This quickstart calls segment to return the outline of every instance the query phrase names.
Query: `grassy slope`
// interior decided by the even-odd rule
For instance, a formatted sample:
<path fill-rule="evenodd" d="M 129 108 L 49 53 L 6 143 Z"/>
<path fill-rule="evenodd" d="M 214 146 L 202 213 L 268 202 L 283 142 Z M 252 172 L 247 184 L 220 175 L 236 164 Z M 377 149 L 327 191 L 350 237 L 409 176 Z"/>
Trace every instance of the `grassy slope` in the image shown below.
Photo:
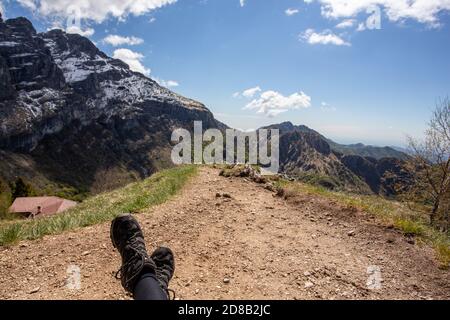
<path fill-rule="evenodd" d="M 96 224 L 112 220 L 118 214 L 129 212 L 137 212 L 144 209 L 164 202 L 174 195 L 183 187 L 190 177 L 194 175 L 197 170 L 195 166 L 183 166 L 161 171 L 157 173 L 145 180 L 127 185 L 123 188 L 99 195 L 88 199 L 73 209 L 59 215 L 33 220 L 25 220 L 12 223 L 7 221 L 0 225 L 0 246 L 13 244 L 20 240 L 31 240 L 40 238 L 46 235 L 58 234 L 67 230 L 71 230 Z"/>
<path fill-rule="evenodd" d="M 433 246 L 441 263 L 444 268 L 448 268 L 450 264 L 450 234 L 446 234 L 438 231 L 429 225 L 427 221 L 427 217 L 424 213 L 413 211 L 403 204 L 395 201 L 391 201 L 378 196 L 369 196 L 330 191 L 324 188 L 314 186 L 297 182 L 290 182 L 282 180 L 278 182 L 279 186 L 291 192 L 299 192 L 309 194 L 314 194 L 335 200 L 345 206 L 353 206 L 373 215 L 379 219 L 384 223 L 392 225 L 403 232 L 406 235 L 412 235 Z"/>

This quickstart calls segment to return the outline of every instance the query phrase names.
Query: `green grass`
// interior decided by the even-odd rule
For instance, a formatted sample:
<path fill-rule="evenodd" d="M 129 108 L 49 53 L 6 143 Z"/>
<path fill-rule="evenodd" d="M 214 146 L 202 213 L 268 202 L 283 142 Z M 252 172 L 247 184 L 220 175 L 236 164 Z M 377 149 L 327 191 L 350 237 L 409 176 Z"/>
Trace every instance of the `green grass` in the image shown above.
<path fill-rule="evenodd" d="M 6 182 L 1 179 L 0 177 L 0 219 L 3 219 L 8 218 L 8 209 L 11 204 L 12 200 L 11 191 Z"/>
<path fill-rule="evenodd" d="M 395 219 L 394 220 L 394 226 L 401 230 L 405 235 L 414 236 L 424 236 L 426 233 L 425 226 L 421 222 L 415 221 L 409 219 L 401 218 L 397 218 Z"/>
<path fill-rule="evenodd" d="M 440 256 L 441 263 L 443 268 L 447 269 L 449 267 L 450 263 L 450 248 L 449 244 L 444 241 L 439 241 L 435 243 L 434 247 L 438 255 L 439 258 Z"/>
<path fill-rule="evenodd" d="M 429 225 L 429 220 L 425 212 L 421 211 L 412 210 L 406 205 L 397 201 L 388 200 L 379 196 L 371 195 L 361 195 L 350 193 L 329 191 L 325 188 L 297 182 L 290 182 L 283 180 L 277 182 L 278 186 L 284 189 L 287 194 L 304 193 L 308 194 L 319 195 L 336 201 L 346 207 L 353 207 L 358 208 L 372 215 L 382 222 L 388 225 L 392 225 L 406 235 L 415 236 L 434 247 L 438 258 L 441 263 L 443 268 L 448 268 L 450 265 L 450 234 L 441 232 Z"/>
<path fill-rule="evenodd" d="M 163 203 L 178 192 L 183 187 L 190 177 L 196 174 L 197 170 L 196 166 L 183 166 L 161 171 L 142 181 L 130 184 L 123 188 L 95 196 L 86 200 L 74 208 L 62 214 L 45 218 L 33 220 L 24 220 L 16 222 L 5 222 L 0 225 L 0 246 L 11 245 L 16 243 L 21 240 L 32 240 L 41 238 L 46 235 L 58 234 L 68 230 L 72 230 L 97 224 L 112 220 L 117 215 L 123 213 L 135 213 L 155 205 Z"/>
<path fill-rule="evenodd" d="M 6 229 L 5 227 L 5 229 L 1 236 L 1 241 L 6 243 L 10 243 L 12 244 L 17 242 L 20 236 L 21 227 L 20 224 L 17 223 L 9 225 Z"/>

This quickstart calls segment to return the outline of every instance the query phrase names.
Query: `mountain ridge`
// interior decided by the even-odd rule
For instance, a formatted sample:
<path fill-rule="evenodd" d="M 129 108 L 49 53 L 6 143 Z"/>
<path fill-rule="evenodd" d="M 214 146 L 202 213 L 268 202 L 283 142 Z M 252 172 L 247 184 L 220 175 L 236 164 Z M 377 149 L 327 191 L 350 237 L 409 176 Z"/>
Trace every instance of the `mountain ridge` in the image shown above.
<path fill-rule="evenodd" d="M 280 129 L 280 170 L 289 176 L 309 183 L 318 184 L 326 188 L 368 194 L 373 193 L 388 196 L 396 195 L 399 187 L 408 184 L 411 178 L 410 172 L 406 169 L 405 160 L 393 157 L 382 157 L 376 158 L 368 156 L 349 153 L 342 153 L 325 137 L 316 131 L 303 125 L 295 126 L 289 121 L 260 128 L 264 129 Z"/>
<path fill-rule="evenodd" d="M 130 70 L 128 65 L 103 53 L 87 38 L 59 30 L 37 33 L 29 19 L 20 17 L 3 21 L 0 17 L 0 117 L 2 121 L 0 127 L 0 174 L 5 181 L 12 181 L 18 176 L 23 176 L 42 190 L 49 183 L 57 185 L 57 189 L 72 187 L 78 190 L 97 192 L 109 190 L 147 176 L 162 168 L 170 166 L 171 134 L 174 129 L 181 127 L 191 129 L 195 120 L 202 121 L 204 128 L 226 129 L 202 103 L 184 97 L 173 92 L 141 74 Z"/>
<path fill-rule="evenodd" d="M 372 157 L 378 159 L 390 157 L 399 159 L 404 160 L 408 159 L 408 155 L 402 150 L 397 150 L 391 146 L 386 146 L 382 147 L 380 146 L 366 145 L 362 143 L 351 144 L 347 144 L 349 145 L 338 143 L 329 138 L 326 137 L 315 130 L 310 128 L 305 125 L 295 125 L 288 121 L 279 124 L 275 124 L 263 127 L 260 129 L 265 129 L 276 128 L 280 129 L 280 133 L 285 133 L 286 131 L 290 131 L 311 132 L 320 135 L 323 139 L 327 141 L 332 149 L 345 155 L 356 155 L 366 157 Z"/>
<path fill-rule="evenodd" d="M 0 18 L 0 150 L 0 179 L 7 185 L 18 177 L 23 177 L 43 193 L 65 192 L 65 195 L 96 193 L 113 189 L 146 177 L 159 170 L 172 165 L 170 154 L 172 149 L 171 134 L 173 130 L 180 127 L 192 130 L 194 121 L 203 121 L 203 129 L 216 128 L 224 130 L 228 127 L 216 119 L 204 104 L 175 93 L 140 73 L 134 72 L 122 61 L 109 57 L 101 51 L 87 38 L 59 30 L 37 33 L 30 21 L 20 17 L 4 21 Z M 296 126 L 288 122 L 265 127 L 281 129 L 280 151 L 282 172 L 320 183 L 327 187 L 365 193 L 392 194 L 394 188 L 385 182 L 385 173 L 392 169 L 400 172 L 401 160 L 390 158 L 374 158 L 356 154 L 366 147 L 354 146 L 352 153 L 340 152 L 339 146 L 316 131 L 305 126 Z"/>

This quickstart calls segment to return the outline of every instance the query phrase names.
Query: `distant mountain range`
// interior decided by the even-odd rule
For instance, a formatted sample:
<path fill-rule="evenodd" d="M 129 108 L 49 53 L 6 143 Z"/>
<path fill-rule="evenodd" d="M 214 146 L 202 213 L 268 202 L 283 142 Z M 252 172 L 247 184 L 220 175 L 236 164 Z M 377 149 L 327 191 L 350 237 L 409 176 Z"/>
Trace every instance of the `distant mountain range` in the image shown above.
<path fill-rule="evenodd" d="M 289 122 L 264 127 L 261 129 L 280 129 L 280 153 L 281 171 L 293 177 L 332 189 L 363 193 L 373 193 L 387 195 L 395 195 L 397 186 L 407 184 L 411 176 L 406 169 L 404 161 L 408 156 L 389 147 L 382 148 L 359 144 L 350 146 L 337 144 L 314 130 L 302 125 L 296 126 Z"/>
<path fill-rule="evenodd" d="M 409 157 L 406 152 L 406 149 L 402 149 L 398 147 L 392 147 L 388 146 L 384 147 L 370 146 L 362 144 L 362 143 L 347 145 L 337 143 L 330 139 L 322 135 L 318 132 L 306 126 L 302 125 L 295 126 L 290 122 L 285 122 L 283 123 L 266 127 L 267 128 L 279 128 L 281 133 L 292 131 L 307 132 L 316 134 L 328 142 L 332 150 L 341 153 L 345 155 L 356 155 L 364 157 L 371 157 L 376 159 L 389 158 L 395 158 L 405 160 Z"/>
<path fill-rule="evenodd" d="M 63 194 L 67 196 L 99 192 L 115 188 L 149 175 L 162 168 L 172 165 L 170 155 L 172 144 L 170 140 L 172 131 L 180 127 L 192 129 L 194 120 L 203 121 L 203 129 L 216 128 L 223 130 L 228 127 L 216 120 L 211 113 L 202 103 L 180 96 L 141 74 L 131 71 L 128 65 L 103 53 L 88 39 L 76 34 L 68 34 L 60 30 L 37 33 L 30 21 L 24 18 L 17 18 L 4 21 L 0 18 L 0 192 L 7 192 L 9 183 L 19 176 L 30 182 L 41 194 Z M 404 178 L 401 162 L 408 156 L 390 147 L 382 148 L 360 145 L 339 145 L 306 126 L 296 126 L 289 122 L 271 126 L 281 130 L 281 154 L 282 170 L 286 173 L 330 188 L 369 193 L 393 194 L 394 178 L 387 178 L 387 172 L 395 172 L 395 176 Z"/>

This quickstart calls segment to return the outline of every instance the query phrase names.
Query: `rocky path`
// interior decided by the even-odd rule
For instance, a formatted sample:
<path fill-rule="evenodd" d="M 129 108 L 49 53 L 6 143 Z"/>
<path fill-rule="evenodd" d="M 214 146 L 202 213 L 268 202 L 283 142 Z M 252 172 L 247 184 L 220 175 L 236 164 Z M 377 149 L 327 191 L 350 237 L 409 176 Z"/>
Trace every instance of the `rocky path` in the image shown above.
<path fill-rule="evenodd" d="M 157 245 L 169 245 L 176 254 L 176 274 L 171 284 L 179 299 L 450 299 L 450 272 L 439 269 L 431 248 L 409 243 L 399 232 L 376 224 L 363 213 L 343 208 L 329 200 L 308 196 L 301 197 L 294 202 L 287 202 L 259 185 L 241 178 L 219 178 L 218 171 L 210 168 L 202 168 L 199 173 L 181 193 L 170 201 L 136 216 L 143 226 L 149 250 L 153 250 Z M 23 242 L 11 248 L 0 248 L 0 299 L 130 299 L 113 275 L 120 266 L 120 260 L 109 241 L 109 224 L 103 224 L 31 242 Z M 81 288 L 68 289 L 67 280 L 71 268 L 79 268 L 81 273 Z"/>

